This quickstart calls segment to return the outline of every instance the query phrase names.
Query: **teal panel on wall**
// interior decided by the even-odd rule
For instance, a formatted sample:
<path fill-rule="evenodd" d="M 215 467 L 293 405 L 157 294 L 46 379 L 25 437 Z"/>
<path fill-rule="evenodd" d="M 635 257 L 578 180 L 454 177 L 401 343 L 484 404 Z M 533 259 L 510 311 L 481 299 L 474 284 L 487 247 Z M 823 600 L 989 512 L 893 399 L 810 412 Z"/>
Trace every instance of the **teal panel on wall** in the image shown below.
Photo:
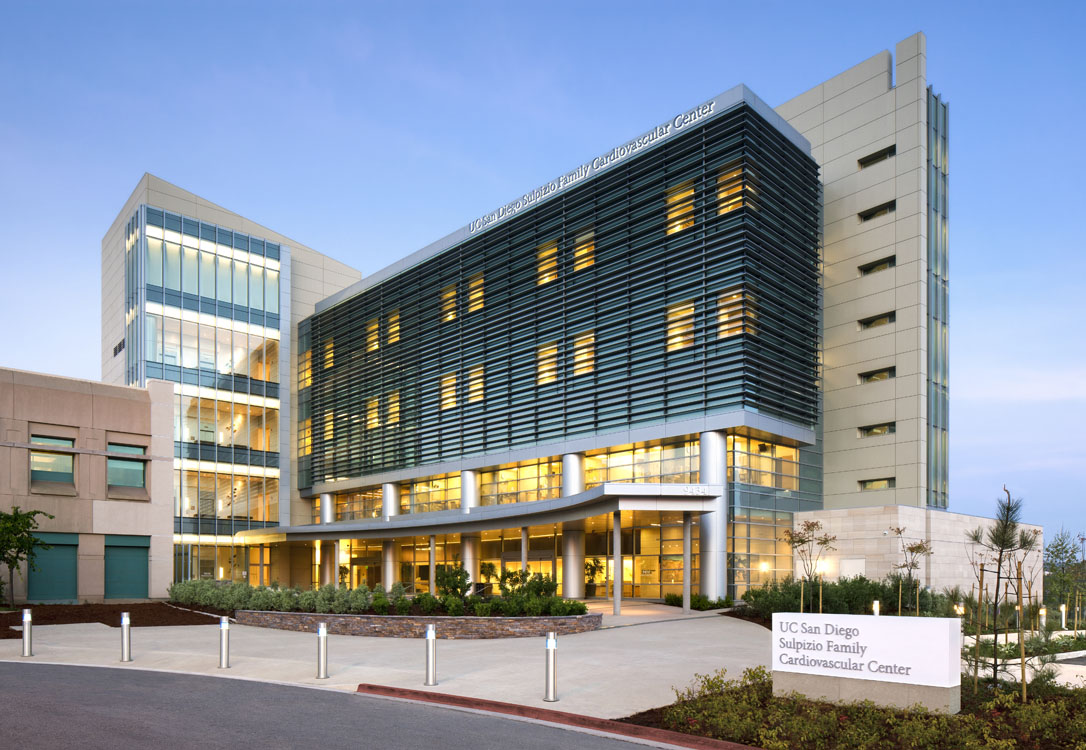
<path fill-rule="evenodd" d="M 28 578 L 28 602 L 73 602 L 77 600 L 77 544 L 53 544 L 49 550 L 37 550 L 35 557 L 36 570 L 30 570 Z"/>
<path fill-rule="evenodd" d="M 107 546 L 105 548 L 105 599 L 130 598 L 148 598 L 148 548 L 133 546 Z"/>
<path fill-rule="evenodd" d="M 137 535 L 105 535 L 105 546 L 122 546 L 149 547 L 150 537 Z"/>

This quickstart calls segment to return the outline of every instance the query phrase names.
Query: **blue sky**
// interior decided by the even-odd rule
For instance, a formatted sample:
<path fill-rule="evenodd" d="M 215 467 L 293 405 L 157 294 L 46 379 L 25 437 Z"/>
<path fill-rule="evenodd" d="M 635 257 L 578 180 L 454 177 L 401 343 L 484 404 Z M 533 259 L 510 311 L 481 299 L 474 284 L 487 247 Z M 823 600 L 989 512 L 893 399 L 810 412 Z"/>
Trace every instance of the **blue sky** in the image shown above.
<path fill-rule="evenodd" d="M 397 3 L 246 2 L 0 3 L 0 317 L 0 365 L 94 379 L 99 377 L 100 239 L 145 170 L 369 273 L 690 106 L 742 82 L 774 106 L 922 29 L 928 36 L 928 78 L 951 106 L 951 510 L 989 514 L 1003 483 L 1026 500 L 1027 519 L 1055 528 L 1086 529 L 1082 425 L 1086 423 L 1086 263 L 1082 222 L 1086 62 L 1080 51 L 1086 8 L 1082 3 L 916 3 L 904 14 L 892 4 L 854 3 Z"/>

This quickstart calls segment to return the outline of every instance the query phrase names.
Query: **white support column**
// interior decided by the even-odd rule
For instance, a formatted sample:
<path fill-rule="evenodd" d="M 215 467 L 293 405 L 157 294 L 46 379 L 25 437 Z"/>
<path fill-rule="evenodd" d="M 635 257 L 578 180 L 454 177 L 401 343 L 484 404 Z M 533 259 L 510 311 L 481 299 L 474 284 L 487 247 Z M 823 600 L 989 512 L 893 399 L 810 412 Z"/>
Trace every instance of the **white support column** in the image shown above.
<path fill-rule="evenodd" d="M 335 519 L 335 501 L 334 496 L 330 493 L 322 493 L 320 496 L 320 524 L 331 524 Z"/>
<path fill-rule="evenodd" d="M 461 534 L 461 557 L 463 566 L 468 573 L 470 582 L 474 585 L 479 581 L 480 553 L 480 536 L 473 534 Z"/>
<path fill-rule="evenodd" d="M 613 548 L 612 552 L 613 580 L 613 615 L 617 616 L 621 614 L 621 606 L 623 583 L 622 554 L 621 527 L 621 511 L 613 511 Z"/>
<path fill-rule="evenodd" d="M 683 561 L 682 605 L 684 613 L 691 613 L 691 599 L 692 567 L 691 563 L 692 555 L 692 521 L 691 512 L 683 512 L 683 546 L 682 550 Z"/>
<path fill-rule="evenodd" d="M 430 594 L 436 596 L 436 535 L 430 535 L 429 540 L 429 582 Z"/>
<path fill-rule="evenodd" d="M 585 487 L 584 474 L 584 456 L 580 453 L 571 453 L 562 455 L 561 496 L 566 497 L 578 494 L 584 491 Z"/>
<path fill-rule="evenodd" d="M 266 580 L 265 563 L 264 564 L 266 545 L 258 545 L 258 559 L 259 561 L 258 566 L 259 586 L 266 586 L 267 584 Z"/>
<path fill-rule="evenodd" d="M 713 511 L 702 514 L 700 518 L 700 593 L 711 599 L 724 598 L 727 590 L 726 559 L 726 535 L 728 515 L 726 479 L 726 437 L 722 432 L 700 433 L 700 483 L 724 486 L 724 493 L 713 500 Z"/>
<path fill-rule="evenodd" d="M 335 543 L 331 541 L 321 541 L 319 544 L 320 564 L 319 583 L 322 586 L 330 584 L 334 584 L 335 578 L 334 572 L 335 568 Z"/>
<path fill-rule="evenodd" d="M 382 516 L 396 516 L 400 514 L 400 487 L 398 483 L 384 483 L 382 486 Z"/>
<path fill-rule="evenodd" d="M 395 582 L 399 581 L 399 548 L 394 540 L 384 540 L 382 543 L 382 577 L 381 584 L 387 592 Z"/>
<path fill-rule="evenodd" d="M 479 473 L 474 470 L 461 470 L 460 475 L 461 484 L 460 491 L 461 495 L 460 500 L 460 507 L 462 512 L 466 513 L 470 512 L 470 509 L 478 507 L 480 503 L 480 480 Z"/>
<path fill-rule="evenodd" d="M 340 540 L 333 541 L 333 582 L 334 588 L 338 590 L 340 586 L 340 577 L 339 573 L 340 559 Z"/>
<path fill-rule="evenodd" d="M 562 559 L 563 569 L 562 594 L 564 598 L 575 599 L 584 598 L 585 534 L 583 521 L 575 521 L 562 523 Z"/>
<path fill-rule="evenodd" d="M 521 570 L 527 570 L 528 561 L 529 532 L 528 527 L 521 527 Z"/>

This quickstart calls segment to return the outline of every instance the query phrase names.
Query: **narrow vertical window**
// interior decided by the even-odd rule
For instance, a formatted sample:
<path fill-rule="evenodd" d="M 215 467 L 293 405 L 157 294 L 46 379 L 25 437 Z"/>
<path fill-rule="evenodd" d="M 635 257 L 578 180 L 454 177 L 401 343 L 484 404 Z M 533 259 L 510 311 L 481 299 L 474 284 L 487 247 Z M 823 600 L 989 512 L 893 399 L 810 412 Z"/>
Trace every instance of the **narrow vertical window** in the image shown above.
<path fill-rule="evenodd" d="M 456 284 L 454 283 L 446 287 L 441 290 L 441 322 L 449 322 L 456 319 Z"/>
<path fill-rule="evenodd" d="M 750 296 L 742 286 L 735 286 L 718 293 L 717 322 L 717 332 L 718 338 L 725 338 L 745 333 L 753 335 L 755 333 L 754 322 L 755 317 Z"/>
<path fill-rule="evenodd" d="M 400 396 L 399 391 L 395 391 L 389 394 L 388 401 L 387 423 L 390 425 L 398 423 L 400 418 Z"/>
<path fill-rule="evenodd" d="M 483 273 L 479 273 L 472 276 L 468 279 L 468 312 L 474 312 L 483 308 L 484 304 L 484 277 Z"/>
<path fill-rule="evenodd" d="M 390 312 L 388 317 L 387 338 L 389 344 L 395 343 L 400 340 L 400 314 L 398 309 Z"/>
<path fill-rule="evenodd" d="M 482 364 L 470 367 L 468 378 L 468 402 L 471 403 L 484 400 L 485 396 L 485 377 L 484 366 Z"/>
<path fill-rule="evenodd" d="M 379 397 L 375 397 L 367 398 L 366 405 L 366 428 L 369 429 L 380 427 L 380 410 Z"/>
<path fill-rule="evenodd" d="M 299 433 L 299 456 L 305 456 L 310 455 L 312 448 L 312 438 L 311 419 L 308 418 L 300 422 Z"/>
<path fill-rule="evenodd" d="M 311 386 L 312 382 L 312 350 L 306 350 L 302 355 L 299 367 L 299 388 L 305 388 Z M 230 373 L 229 364 L 227 364 L 225 372 Z M 227 357 L 226 362 L 229 363 L 229 358 Z"/>
<path fill-rule="evenodd" d="M 550 241 L 540 246 L 537 251 L 537 285 L 542 285 L 554 281 L 558 278 L 558 262 L 557 258 L 558 248 L 557 241 Z"/>
<path fill-rule="evenodd" d="M 576 272 L 594 265 L 594 253 L 595 249 L 594 236 L 594 229 L 589 229 L 577 235 L 575 239 L 573 255 L 573 270 Z"/>
<path fill-rule="evenodd" d="M 684 349 L 694 344 L 694 301 L 687 301 L 670 305 L 667 309 L 667 351 Z"/>
<path fill-rule="evenodd" d="M 686 229 L 694 225 L 694 184 L 692 179 L 667 189 L 666 198 L 667 222 L 667 234 L 673 234 Z"/>
<path fill-rule="evenodd" d="M 330 338 L 324 343 L 323 364 L 324 370 L 332 367 L 334 363 L 334 341 Z"/>
<path fill-rule="evenodd" d="M 574 376 L 590 373 L 595 370 L 595 344 L 594 331 L 587 331 L 576 335 L 574 339 L 573 366 L 573 372 Z"/>
<path fill-rule="evenodd" d="M 374 318 L 366 322 L 366 350 L 371 352 L 379 349 L 379 318 Z"/>
<path fill-rule="evenodd" d="M 537 385 L 542 385 L 557 381 L 558 361 L 558 347 L 557 343 L 549 343 L 540 346 L 537 351 Z"/>
<path fill-rule="evenodd" d="M 717 180 L 717 191 L 718 215 L 723 215 L 746 206 L 757 208 L 751 200 L 755 191 L 750 179 L 750 174 L 745 164 L 741 162 L 734 162 L 720 169 Z"/>
<path fill-rule="evenodd" d="M 443 410 L 457 407 L 457 376 L 455 372 L 441 376 L 440 385 L 440 408 Z"/>
<path fill-rule="evenodd" d="M 324 418 L 323 438 L 325 443 L 326 448 L 330 447 L 334 441 L 334 413 L 330 411 L 325 413 Z"/>

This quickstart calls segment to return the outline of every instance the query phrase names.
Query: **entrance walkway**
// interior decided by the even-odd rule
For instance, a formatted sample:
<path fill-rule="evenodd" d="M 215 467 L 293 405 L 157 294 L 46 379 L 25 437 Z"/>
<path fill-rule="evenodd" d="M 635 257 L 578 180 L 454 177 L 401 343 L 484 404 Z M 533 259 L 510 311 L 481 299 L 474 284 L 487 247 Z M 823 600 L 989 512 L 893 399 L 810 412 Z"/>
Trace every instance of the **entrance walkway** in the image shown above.
<path fill-rule="evenodd" d="M 618 718 L 674 701 L 673 687 L 685 688 L 696 674 L 726 668 L 730 677 L 738 677 L 743 668 L 770 663 L 770 632 L 757 625 L 711 613 L 695 613 L 684 617 L 678 608 L 646 603 L 624 603 L 621 618 L 604 615 L 604 630 L 559 638 L 559 703 L 543 703 L 544 671 L 544 638 L 536 638 L 438 642 L 438 687 L 424 689 L 424 641 L 329 635 L 329 680 L 316 681 L 316 635 L 231 625 L 231 670 L 218 670 L 218 626 L 132 628 L 133 663 L 124 667 L 222 676 L 288 684 L 316 685 L 353 691 L 360 682 L 434 691 L 548 708 L 604 718 Z M 35 626 L 33 662 L 119 666 L 120 629 L 98 624 Z M 0 660 L 21 661 L 21 640 L 0 640 Z M 598 602 L 590 607 L 610 607 L 610 602 Z"/>

